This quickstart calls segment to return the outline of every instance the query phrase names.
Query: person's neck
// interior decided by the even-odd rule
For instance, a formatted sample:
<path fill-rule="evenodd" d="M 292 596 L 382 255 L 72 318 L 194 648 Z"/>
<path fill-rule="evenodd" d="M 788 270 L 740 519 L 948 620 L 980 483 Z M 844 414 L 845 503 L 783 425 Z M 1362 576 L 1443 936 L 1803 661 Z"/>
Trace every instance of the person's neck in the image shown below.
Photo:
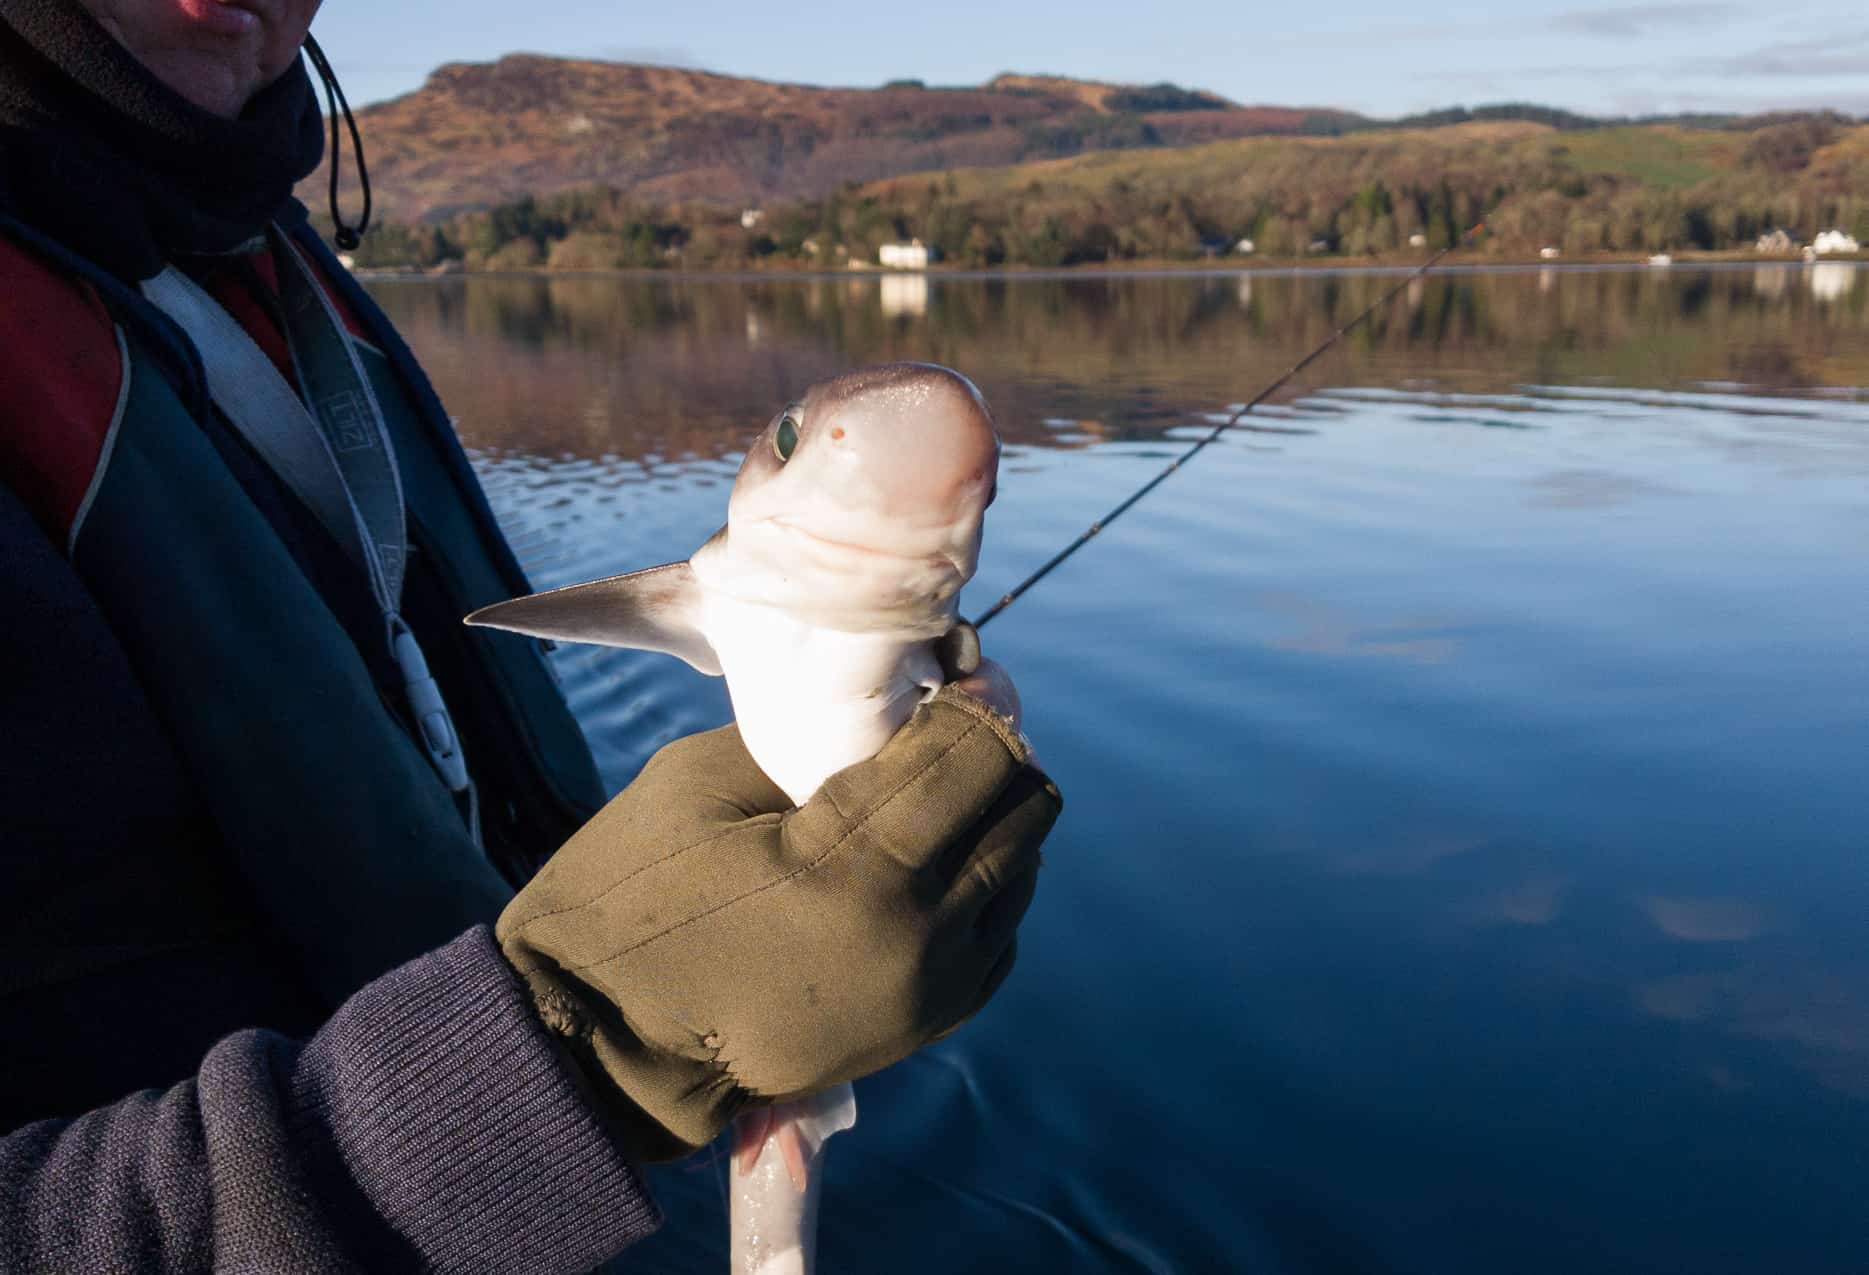
<path fill-rule="evenodd" d="M 0 207 L 129 281 L 146 278 L 178 255 L 229 252 L 255 236 L 288 205 L 294 184 L 316 168 L 324 149 L 321 119 L 309 78 L 298 62 L 254 97 L 236 119 L 221 118 L 173 91 L 71 0 L 0 0 Z"/>

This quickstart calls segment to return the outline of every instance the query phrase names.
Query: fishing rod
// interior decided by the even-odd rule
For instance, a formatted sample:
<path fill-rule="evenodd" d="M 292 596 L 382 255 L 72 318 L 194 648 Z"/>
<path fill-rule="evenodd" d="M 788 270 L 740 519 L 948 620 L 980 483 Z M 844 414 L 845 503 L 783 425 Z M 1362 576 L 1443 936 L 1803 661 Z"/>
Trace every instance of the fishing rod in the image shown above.
<path fill-rule="evenodd" d="M 1363 310 L 1340 327 L 1204 437 L 1100 519 L 971 622 L 976 631 L 990 621 L 1196 455 L 1230 429 L 1349 333 L 1484 229 L 1483 221 L 1473 226 L 1452 243 L 1443 248 Z"/>

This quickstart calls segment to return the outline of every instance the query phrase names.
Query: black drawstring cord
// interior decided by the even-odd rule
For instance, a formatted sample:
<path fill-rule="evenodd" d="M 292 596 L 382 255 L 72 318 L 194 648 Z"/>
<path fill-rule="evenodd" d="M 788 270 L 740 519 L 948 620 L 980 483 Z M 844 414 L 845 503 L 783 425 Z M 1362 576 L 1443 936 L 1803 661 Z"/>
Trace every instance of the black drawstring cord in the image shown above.
<path fill-rule="evenodd" d="M 357 248 L 370 220 L 372 207 L 371 193 L 360 134 L 353 114 L 326 56 L 314 38 L 307 34 L 304 49 L 324 85 L 331 128 L 331 144 L 329 190 L 329 205 L 334 225 L 334 242 L 340 250 L 351 251 Z M 340 113 L 351 137 L 363 201 L 363 209 L 356 226 L 347 225 L 341 215 L 338 198 L 340 147 L 339 119 Z"/>

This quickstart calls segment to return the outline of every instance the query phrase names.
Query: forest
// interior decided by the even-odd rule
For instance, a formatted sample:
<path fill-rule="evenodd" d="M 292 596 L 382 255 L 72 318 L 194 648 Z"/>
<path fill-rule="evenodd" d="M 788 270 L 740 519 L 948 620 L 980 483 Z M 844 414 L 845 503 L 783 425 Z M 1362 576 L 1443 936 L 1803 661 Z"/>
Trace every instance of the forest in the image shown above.
<path fill-rule="evenodd" d="M 1522 113 L 1329 136 L 1259 137 L 1180 147 L 1097 151 L 1057 160 L 919 174 L 843 186 L 820 198 L 777 200 L 752 208 L 696 200 L 655 202 L 614 187 L 592 186 L 521 199 L 433 222 L 376 225 L 354 257 L 359 268 L 583 271 L 640 268 L 763 270 L 833 269 L 874 264 L 881 244 L 919 239 L 939 265 L 961 268 L 1043 268 L 1249 259 L 1286 260 L 1402 260 L 1445 246 L 1482 219 L 1488 232 L 1472 251 L 1501 260 L 1534 258 L 1552 248 L 1568 259 L 1620 254 L 1751 251 L 1761 235 L 1782 228 L 1796 244 L 1838 228 L 1869 244 L 1869 128 L 1834 114 L 1794 115 L 1699 128 L 1676 123 L 1577 128 Z"/>

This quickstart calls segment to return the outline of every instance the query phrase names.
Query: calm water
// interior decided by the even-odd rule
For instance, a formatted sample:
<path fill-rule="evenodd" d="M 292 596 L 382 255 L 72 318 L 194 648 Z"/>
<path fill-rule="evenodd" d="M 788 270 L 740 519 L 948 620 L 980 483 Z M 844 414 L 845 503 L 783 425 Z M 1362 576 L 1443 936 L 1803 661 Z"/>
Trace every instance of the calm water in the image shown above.
<path fill-rule="evenodd" d="M 1454 274 L 1419 287 L 1244 431 L 1216 446 L 985 631 L 988 649 L 1017 673 L 1033 737 L 1068 798 L 1012 981 L 967 1031 L 859 1087 L 862 1123 L 832 1146 L 823 1271 L 1831 1271 L 1869 1267 L 1869 391 L 1869 276 L 1844 268 Z M 922 357 L 965 370 L 997 407 L 1008 446 L 971 614 L 1159 468 L 1169 453 L 1388 285 L 1381 277 L 1336 276 L 980 280 L 499 279 L 374 285 L 435 375 L 536 583 L 554 585 L 683 557 L 720 523 L 739 450 L 787 394 L 861 362 Z M 665 740 L 726 719 L 724 691 L 669 658 L 583 647 L 558 657 L 576 708 L 616 786 Z M 672 1226 L 638 1253 L 644 1270 L 725 1270 L 717 1165 L 704 1158 L 658 1174 Z"/>

